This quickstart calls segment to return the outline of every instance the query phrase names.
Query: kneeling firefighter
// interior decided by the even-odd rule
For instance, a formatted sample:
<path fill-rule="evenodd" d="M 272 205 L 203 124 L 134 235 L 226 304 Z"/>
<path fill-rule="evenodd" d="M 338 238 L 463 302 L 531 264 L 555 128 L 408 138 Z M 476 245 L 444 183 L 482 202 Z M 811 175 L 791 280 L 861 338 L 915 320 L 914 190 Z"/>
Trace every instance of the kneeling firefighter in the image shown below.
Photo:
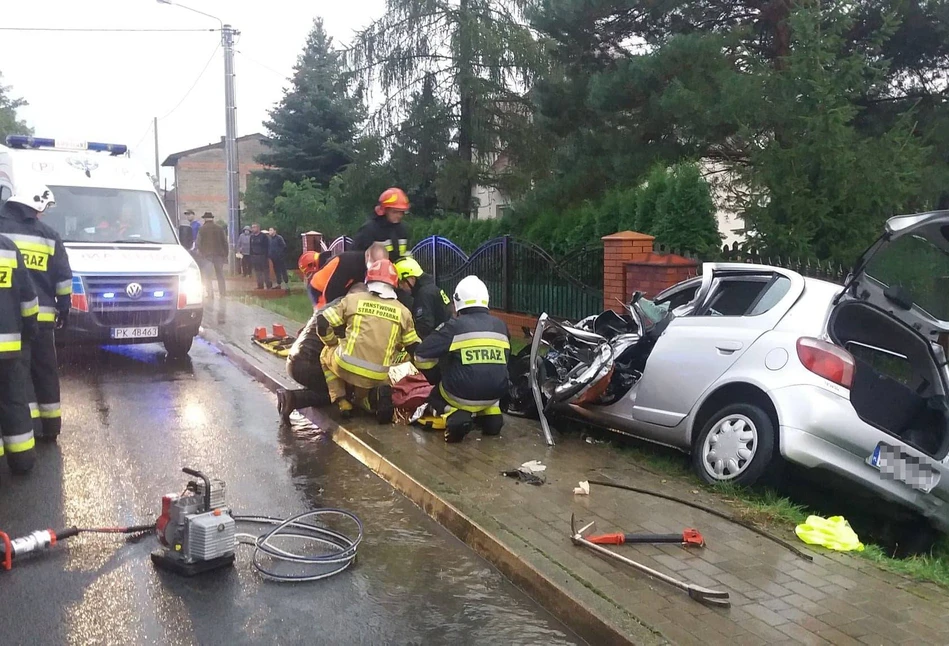
<path fill-rule="evenodd" d="M 325 345 L 321 358 L 330 397 L 345 418 L 351 414 L 354 405 L 347 399 L 347 385 L 353 388 L 355 401 L 362 408 L 375 414 L 380 423 L 391 423 L 393 418 L 392 390 L 388 378 L 388 372 L 404 350 L 411 354 L 420 341 L 415 330 L 411 313 L 399 302 L 395 291 L 398 283 L 396 271 L 390 260 L 386 259 L 373 262 L 366 272 L 367 293 L 350 293 L 337 304 L 329 306 L 317 315 L 317 330 Z"/>
<path fill-rule="evenodd" d="M 422 268 L 414 258 L 408 257 L 399 259 L 395 264 L 399 277 L 399 284 L 402 289 L 411 293 L 412 310 L 416 331 L 422 340 L 431 334 L 437 327 L 451 318 L 451 301 L 442 289 L 436 284 L 433 276 L 424 272 Z"/>
<path fill-rule="evenodd" d="M 471 429 L 474 421 L 479 424 L 484 435 L 499 435 L 504 423 L 499 402 L 508 390 L 508 363 L 510 359 L 510 337 L 505 323 L 489 313 L 489 297 L 486 285 L 477 276 L 467 276 L 459 282 L 453 295 L 454 306 L 458 316 L 451 319 L 428 336 L 415 351 L 415 364 L 434 387 L 429 398 L 429 404 L 438 414 L 445 417 L 445 438 L 447 442 L 460 442 Z"/>
<path fill-rule="evenodd" d="M 25 473 L 31 470 L 34 464 L 34 447 L 35 443 L 31 407 L 30 369 L 27 349 L 31 339 L 37 331 L 37 316 L 39 305 L 32 282 L 22 256 L 16 245 L 5 236 L 0 235 L 0 436 L 0 455 L 6 454 L 9 467 L 13 473 Z"/>

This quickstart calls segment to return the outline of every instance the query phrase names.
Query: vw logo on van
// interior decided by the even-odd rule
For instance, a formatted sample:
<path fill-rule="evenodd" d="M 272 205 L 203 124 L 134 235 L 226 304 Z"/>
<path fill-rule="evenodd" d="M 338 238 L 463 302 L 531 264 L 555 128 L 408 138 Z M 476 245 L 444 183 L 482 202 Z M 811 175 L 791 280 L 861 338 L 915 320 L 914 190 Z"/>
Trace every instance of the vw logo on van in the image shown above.
<path fill-rule="evenodd" d="M 127 285 L 126 289 L 126 293 L 129 298 L 135 300 L 141 297 L 143 293 L 143 289 L 141 285 L 134 282 Z"/>

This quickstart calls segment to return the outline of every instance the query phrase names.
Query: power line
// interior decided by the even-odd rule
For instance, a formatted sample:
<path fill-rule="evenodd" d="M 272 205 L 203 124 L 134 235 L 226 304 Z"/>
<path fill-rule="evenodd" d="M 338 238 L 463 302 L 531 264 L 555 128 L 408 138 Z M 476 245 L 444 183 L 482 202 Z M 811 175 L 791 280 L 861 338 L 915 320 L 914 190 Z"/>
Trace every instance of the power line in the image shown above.
<path fill-rule="evenodd" d="M 220 47 L 220 42 L 215 47 L 206 63 L 192 85 L 181 99 L 176 106 L 163 116 L 158 118 L 163 121 L 178 109 L 188 97 L 195 88 L 207 70 L 209 66 L 214 59 L 217 52 Z"/>
<path fill-rule="evenodd" d="M 274 74 L 279 76 L 285 80 L 289 77 L 287 74 L 279 72 L 268 66 L 248 56 L 243 52 L 239 50 L 234 50 L 239 54 L 245 59 Z"/>
<path fill-rule="evenodd" d="M 55 32 L 110 32 L 114 33 L 139 32 L 159 32 L 163 33 L 176 32 L 215 32 L 221 30 L 217 28 L 189 29 L 183 29 L 133 28 L 57 28 L 35 27 L 0 27 L 0 31 L 15 31 L 30 32 L 34 31 Z"/>

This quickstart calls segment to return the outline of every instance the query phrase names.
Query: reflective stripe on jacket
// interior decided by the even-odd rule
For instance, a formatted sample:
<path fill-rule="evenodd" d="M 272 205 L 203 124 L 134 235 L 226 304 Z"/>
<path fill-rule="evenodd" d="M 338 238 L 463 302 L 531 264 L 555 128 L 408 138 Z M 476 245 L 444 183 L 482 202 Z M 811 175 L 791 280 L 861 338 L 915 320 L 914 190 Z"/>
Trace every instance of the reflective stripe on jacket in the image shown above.
<path fill-rule="evenodd" d="M 406 227 L 402 222 L 396 223 L 391 223 L 383 216 L 373 216 L 360 227 L 354 238 L 354 251 L 366 251 L 373 243 L 378 242 L 384 244 L 386 249 L 389 253 L 389 259 L 394 263 L 401 257 L 410 257 L 411 253 L 408 243 L 408 236 Z"/>
<path fill-rule="evenodd" d="M 458 317 L 449 320 L 425 339 L 415 352 L 415 364 L 432 383 L 438 383 L 440 391 L 447 402 L 456 408 L 476 412 L 495 405 L 506 392 L 508 383 L 508 364 L 510 357 L 510 340 L 507 326 L 485 308 L 473 308 L 462 311 Z"/>
<path fill-rule="evenodd" d="M 22 255 L 14 242 L 4 235 L 0 235 L 0 359 L 20 358 L 22 347 L 22 333 L 25 327 L 35 327 L 37 314 L 40 308 L 30 275 L 25 265 Z"/>

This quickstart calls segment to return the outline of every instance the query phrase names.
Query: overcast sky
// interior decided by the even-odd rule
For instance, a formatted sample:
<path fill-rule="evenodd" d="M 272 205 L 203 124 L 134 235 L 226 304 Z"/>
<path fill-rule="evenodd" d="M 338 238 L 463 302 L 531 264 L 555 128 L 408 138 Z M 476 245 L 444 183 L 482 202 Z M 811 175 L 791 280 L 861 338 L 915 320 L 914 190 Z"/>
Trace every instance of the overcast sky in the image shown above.
<path fill-rule="evenodd" d="M 223 55 L 219 47 L 211 60 L 220 32 L 167 33 L 80 33 L 11 31 L 0 31 L 0 71 L 5 85 L 12 85 L 12 95 L 30 101 L 19 113 L 39 136 L 128 144 L 133 154 L 151 173 L 154 168 L 154 138 L 151 118 L 158 117 L 160 162 L 175 152 L 219 141 L 224 132 Z M 217 17 L 240 30 L 235 55 L 238 137 L 260 131 L 269 109 L 279 100 L 315 17 L 322 17 L 330 35 L 341 45 L 349 42 L 354 32 L 382 14 L 385 0 L 185 0 L 180 3 Z M 160 4 L 155 0 L 7 0 L 2 8 L 2 28 L 72 28 L 197 29 L 218 27 L 218 22 L 178 7 Z M 174 173 L 162 167 L 162 177 L 171 187 Z M 210 58 L 206 71 L 193 85 Z"/>

